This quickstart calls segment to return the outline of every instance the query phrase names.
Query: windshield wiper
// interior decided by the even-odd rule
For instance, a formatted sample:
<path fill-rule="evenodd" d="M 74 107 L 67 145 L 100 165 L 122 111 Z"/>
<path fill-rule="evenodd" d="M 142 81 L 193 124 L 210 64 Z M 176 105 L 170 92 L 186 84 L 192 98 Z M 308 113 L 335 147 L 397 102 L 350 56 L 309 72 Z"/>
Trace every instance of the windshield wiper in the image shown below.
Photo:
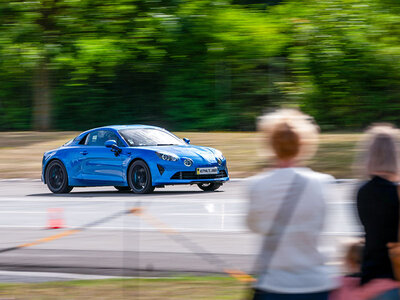
<path fill-rule="evenodd" d="M 157 144 L 157 146 L 164 146 L 175 145 L 177 144 Z"/>

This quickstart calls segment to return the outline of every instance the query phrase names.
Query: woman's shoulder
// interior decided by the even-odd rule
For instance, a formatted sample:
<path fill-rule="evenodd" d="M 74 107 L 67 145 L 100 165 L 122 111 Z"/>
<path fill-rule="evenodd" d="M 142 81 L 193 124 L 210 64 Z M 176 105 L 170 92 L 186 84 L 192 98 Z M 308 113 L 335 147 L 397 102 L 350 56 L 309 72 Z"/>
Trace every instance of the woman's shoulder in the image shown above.
<path fill-rule="evenodd" d="M 251 188 L 260 184 L 263 184 L 270 181 L 269 179 L 274 175 L 274 170 L 270 171 L 265 171 L 257 174 L 246 179 L 247 183 L 247 186 Z"/>
<path fill-rule="evenodd" d="M 332 175 L 315 171 L 309 168 L 299 168 L 297 172 L 301 175 L 302 175 L 310 179 L 311 180 L 316 180 L 325 183 L 335 183 L 336 180 L 335 179 Z"/>
<path fill-rule="evenodd" d="M 378 176 L 373 176 L 370 180 L 364 181 L 360 184 L 358 188 L 359 192 L 367 191 L 379 189 L 396 189 L 397 187 L 397 183 L 388 180 Z"/>
<path fill-rule="evenodd" d="M 277 169 L 260 173 L 248 179 L 249 184 L 247 185 L 250 187 L 261 186 L 259 185 L 265 186 L 271 184 L 271 185 L 282 184 L 282 185 L 291 184 L 293 176 L 297 174 L 304 177 L 309 181 L 314 181 L 320 183 L 335 183 L 335 178 L 328 174 L 313 171 L 312 169 L 303 167 L 299 167 L 297 168 L 287 168 Z"/>
<path fill-rule="evenodd" d="M 380 200 L 384 199 L 392 201 L 394 203 L 398 203 L 397 184 L 395 183 L 379 177 L 374 177 L 369 180 L 362 182 L 359 186 L 357 190 L 357 201 L 358 205 L 361 205 L 369 203 L 375 203 L 376 201 L 383 202 Z M 375 196 L 379 194 L 379 197 Z"/>

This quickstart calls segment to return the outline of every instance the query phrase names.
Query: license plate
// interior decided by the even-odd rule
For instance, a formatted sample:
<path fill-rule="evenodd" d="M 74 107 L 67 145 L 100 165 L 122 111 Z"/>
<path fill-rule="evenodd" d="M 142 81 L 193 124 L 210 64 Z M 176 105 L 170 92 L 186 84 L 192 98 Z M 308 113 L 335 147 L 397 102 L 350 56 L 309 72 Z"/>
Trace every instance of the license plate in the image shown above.
<path fill-rule="evenodd" d="M 196 174 L 199 175 L 217 174 L 219 173 L 219 172 L 217 167 L 212 167 L 210 168 L 197 168 L 196 170 Z"/>

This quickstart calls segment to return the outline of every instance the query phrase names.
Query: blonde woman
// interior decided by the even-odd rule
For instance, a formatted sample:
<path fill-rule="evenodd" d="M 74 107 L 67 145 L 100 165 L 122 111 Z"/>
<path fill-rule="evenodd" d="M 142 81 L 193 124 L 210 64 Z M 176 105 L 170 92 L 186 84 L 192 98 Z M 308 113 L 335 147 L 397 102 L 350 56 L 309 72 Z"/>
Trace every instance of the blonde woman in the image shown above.
<path fill-rule="evenodd" d="M 390 125 L 376 125 L 367 130 L 362 149 L 364 153 L 363 158 L 358 167 L 362 167 L 363 173 L 369 178 L 359 189 L 357 195 L 357 208 L 359 217 L 365 232 L 365 245 L 361 267 L 361 284 L 363 285 L 375 279 L 394 279 L 394 275 L 388 253 L 387 244 L 397 242 L 398 238 L 399 218 L 399 201 L 397 189 L 397 185 L 399 169 L 399 154 L 398 141 L 399 131 Z"/>
<path fill-rule="evenodd" d="M 325 191 L 326 185 L 333 182 L 333 177 L 325 174 L 315 172 L 303 166 L 304 161 L 312 157 L 317 149 L 319 128 L 313 123 L 312 118 L 296 110 L 280 110 L 264 116 L 259 120 L 258 127 L 263 135 L 264 143 L 275 162 L 276 169 L 261 174 L 250 184 L 247 223 L 251 230 L 261 235 L 263 240 L 257 263 L 258 279 L 255 285 L 253 299 L 260 300 L 288 299 L 323 300 L 328 299 L 329 292 L 337 285 L 330 277 L 328 268 L 325 264 L 325 259 L 317 249 L 318 239 L 323 228 L 325 213 Z"/>

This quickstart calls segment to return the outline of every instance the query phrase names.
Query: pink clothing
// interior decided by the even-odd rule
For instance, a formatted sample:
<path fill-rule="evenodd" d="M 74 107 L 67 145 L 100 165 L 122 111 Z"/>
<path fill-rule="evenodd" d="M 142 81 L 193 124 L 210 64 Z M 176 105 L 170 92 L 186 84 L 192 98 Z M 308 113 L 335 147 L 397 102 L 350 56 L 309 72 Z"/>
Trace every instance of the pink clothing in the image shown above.
<path fill-rule="evenodd" d="M 360 278 L 346 277 L 341 278 L 341 287 L 331 293 L 329 300 L 367 300 L 372 299 L 377 296 L 382 294 L 387 291 L 398 288 L 400 288 L 400 282 L 395 281 L 390 279 L 375 279 L 364 285 L 360 287 Z"/>

